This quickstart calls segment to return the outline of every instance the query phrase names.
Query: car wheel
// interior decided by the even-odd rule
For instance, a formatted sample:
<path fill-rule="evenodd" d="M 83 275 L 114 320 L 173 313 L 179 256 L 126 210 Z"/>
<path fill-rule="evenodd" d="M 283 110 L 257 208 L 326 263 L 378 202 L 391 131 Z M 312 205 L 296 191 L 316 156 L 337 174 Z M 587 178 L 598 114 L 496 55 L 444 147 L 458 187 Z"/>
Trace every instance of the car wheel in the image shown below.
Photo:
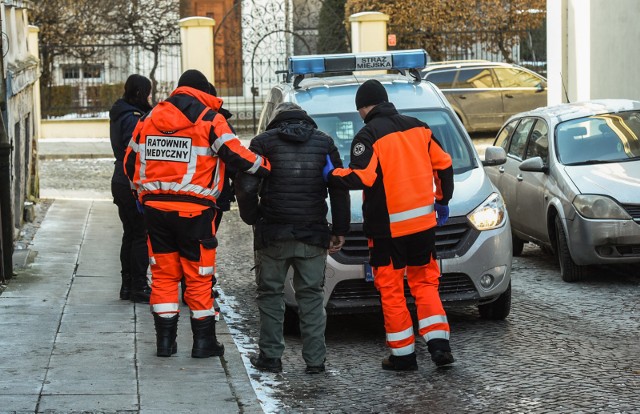
<path fill-rule="evenodd" d="M 485 319 L 494 320 L 503 320 L 509 315 L 511 306 L 511 281 L 506 291 L 501 294 L 496 300 L 488 304 L 478 305 L 479 314 L 481 318 Z"/>
<path fill-rule="evenodd" d="M 522 254 L 525 242 L 514 234 L 512 232 L 512 246 L 513 256 L 519 256 Z"/>
<path fill-rule="evenodd" d="M 557 244 L 557 255 L 559 260 L 561 276 L 564 282 L 575 282 L 580 280 L 583 278 L 585 271 L 585 266 L 577 265 L 571 257 L 568 245 L 566 234 L 562 225 L 560 217 L 556 216 L 555 221 Z"/>
<path fill-rule="evenodd" d="M 299 317 L 296 309 L 285 305 L 285 311 L 283 327 L 283 333 L 286 335 L 299 335 L 300 333 L 299 321 Z"/>

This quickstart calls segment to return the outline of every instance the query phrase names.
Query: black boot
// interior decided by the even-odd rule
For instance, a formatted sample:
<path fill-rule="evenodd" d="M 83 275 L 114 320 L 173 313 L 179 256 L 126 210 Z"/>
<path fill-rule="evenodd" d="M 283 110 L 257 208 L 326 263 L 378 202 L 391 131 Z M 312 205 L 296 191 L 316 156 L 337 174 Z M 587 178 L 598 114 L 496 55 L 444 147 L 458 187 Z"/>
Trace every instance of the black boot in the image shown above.
<path fill-rule="evenodd" d="M 224 356 L 224 346 L 217 341 L 215 330 L 215 319 L 212 315 L 200 320 L 191 318 L 191 324 L 193 335 L 193 345 L 191 357 L 195 358 L 205 358 L 213 356 Z"/>
<path fill-rule="evenodd" d="M 413 371 L 418 369 L 417 363 L 416 356 L 415 352 L 410 354 L 406 355 L 399 356 L 391 355 L 382 361 L 382 367 L 384 370 L 403 371 Z"/>
<path fill-rule="evenodd" d="M 282 372 L 282 365 L 281 358 L 270 358 L 265 356 L 261 349 L 258 354 L 250 357 L 250 363 L 256 368 L 260 370 L 274 373 L 278 373 Z M 322 365 L 323 369 L 324 371 L 324 365 Z"/>
<path fill-rule="evenodd" d="M 135 277 L 132 278 L 132 289 L 130 299 L 132 302 L 141 303 L 149 303 L 151 293 L 151 289 L 148 284 L 146 274 Z"/>
<path fill-rule="evenodd" d="M 128 300 L 130 299 L 131 291 L 131 275 L 127 273 L 122 273 L 121 277 L 122 279 L 121 287 L 120 289 L 119 296 L 121 300 Z"/>
<path fill-rule="evenodd" d="M 157 346 L 157 357 L 169 357 L 177 352 L 177 344 L 176 342 L 179 314 L 176 314 L 170 318 L 165 318 L 155 313 L 153 313 L 156 332 Z"/>
<path fill-rule="evenodd" d="M 442 366 L 450 364 L 456 361 L 455 360 L 451 352 L 449 341 L 446 339 L 433 339 L 427 342 L 429 352 L 430 352 L 432 361 L 438 366 Z"/>

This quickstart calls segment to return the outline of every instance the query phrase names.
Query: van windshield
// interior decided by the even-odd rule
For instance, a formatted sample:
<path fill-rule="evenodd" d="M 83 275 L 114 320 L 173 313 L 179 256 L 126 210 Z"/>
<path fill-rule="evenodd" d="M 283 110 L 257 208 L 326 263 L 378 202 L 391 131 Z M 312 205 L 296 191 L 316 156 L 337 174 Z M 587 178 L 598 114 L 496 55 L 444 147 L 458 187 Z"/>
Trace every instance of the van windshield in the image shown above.
<path fill-rule="evenodd" d="M 455 174 L 460 174 L 476 167 L 475 159 L 469 145 L 455 125 L 448 113 L 440 110 L 411 110 L 403 109 L 400 113 L 417 118 L 429 125 L 434 135 L 451 157 Z M 351 143 L 354 135 L 365 125 L 357 112 L 351 113 L 327 114 L 316 114 L 310 115 L 318 125 L 318 129 L 332 136 L 340 152 L 344 165 L 348 165 L 350 161 L 350 155 Z"/>

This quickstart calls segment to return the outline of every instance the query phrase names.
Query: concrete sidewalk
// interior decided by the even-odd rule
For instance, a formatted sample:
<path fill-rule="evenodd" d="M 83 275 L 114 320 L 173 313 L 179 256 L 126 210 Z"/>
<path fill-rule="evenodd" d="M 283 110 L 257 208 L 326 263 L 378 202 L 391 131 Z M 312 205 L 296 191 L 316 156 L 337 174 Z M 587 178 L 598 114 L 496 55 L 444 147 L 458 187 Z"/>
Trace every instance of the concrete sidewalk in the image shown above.
<path fill-rule="evenodd" d="M 119 300 L 119 252 L 121 228 L 116 209 L 111 201 L 81 200 L 54 200 L 34 237 L 31 249 L 35 256 L 33 263 L 19 270 L 0 297 L 0 412 L 38 413 L 101 412 L 168 413 L 259 413 L 263 412 L 246 372 L 243 361 L 224 321 L 217 324 L 218 339 L 226 346 L 225 356 L 220 358 L 194 359 L 189 356 L 192 342 L 188 308 L 182 306 L 178 334 L 178 353 L 170 358 L 155 357 L 155 333 L 149 305 Z"/>

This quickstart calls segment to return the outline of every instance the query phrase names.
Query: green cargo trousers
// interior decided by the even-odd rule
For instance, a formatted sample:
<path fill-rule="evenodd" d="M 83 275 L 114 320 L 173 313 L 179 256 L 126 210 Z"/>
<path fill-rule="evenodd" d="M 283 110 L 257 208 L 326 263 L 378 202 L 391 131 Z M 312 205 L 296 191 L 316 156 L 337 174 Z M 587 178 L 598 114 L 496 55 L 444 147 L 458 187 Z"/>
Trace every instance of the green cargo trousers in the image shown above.
<path fill-rule="evenodd" d="M 293 283 L 300 322 L 300 329 L 303 346 L 302 356 L 308 366 L 318 366 L 324 364 L 326 352 L 325 337 L 326 317 L 323 288 L 327 249 L 310 245 L 294 240 L 288 241 L 273 241 L 267 248 L 256 251 L 256 267 L 257 301 L 260 313 L 260 327 L 259 348 L 267 358 L 281 358 L 285 346 L 283 334 L 283 327 L 285 308 L 283 290 L 288 269 L 293 267 Z"/>

